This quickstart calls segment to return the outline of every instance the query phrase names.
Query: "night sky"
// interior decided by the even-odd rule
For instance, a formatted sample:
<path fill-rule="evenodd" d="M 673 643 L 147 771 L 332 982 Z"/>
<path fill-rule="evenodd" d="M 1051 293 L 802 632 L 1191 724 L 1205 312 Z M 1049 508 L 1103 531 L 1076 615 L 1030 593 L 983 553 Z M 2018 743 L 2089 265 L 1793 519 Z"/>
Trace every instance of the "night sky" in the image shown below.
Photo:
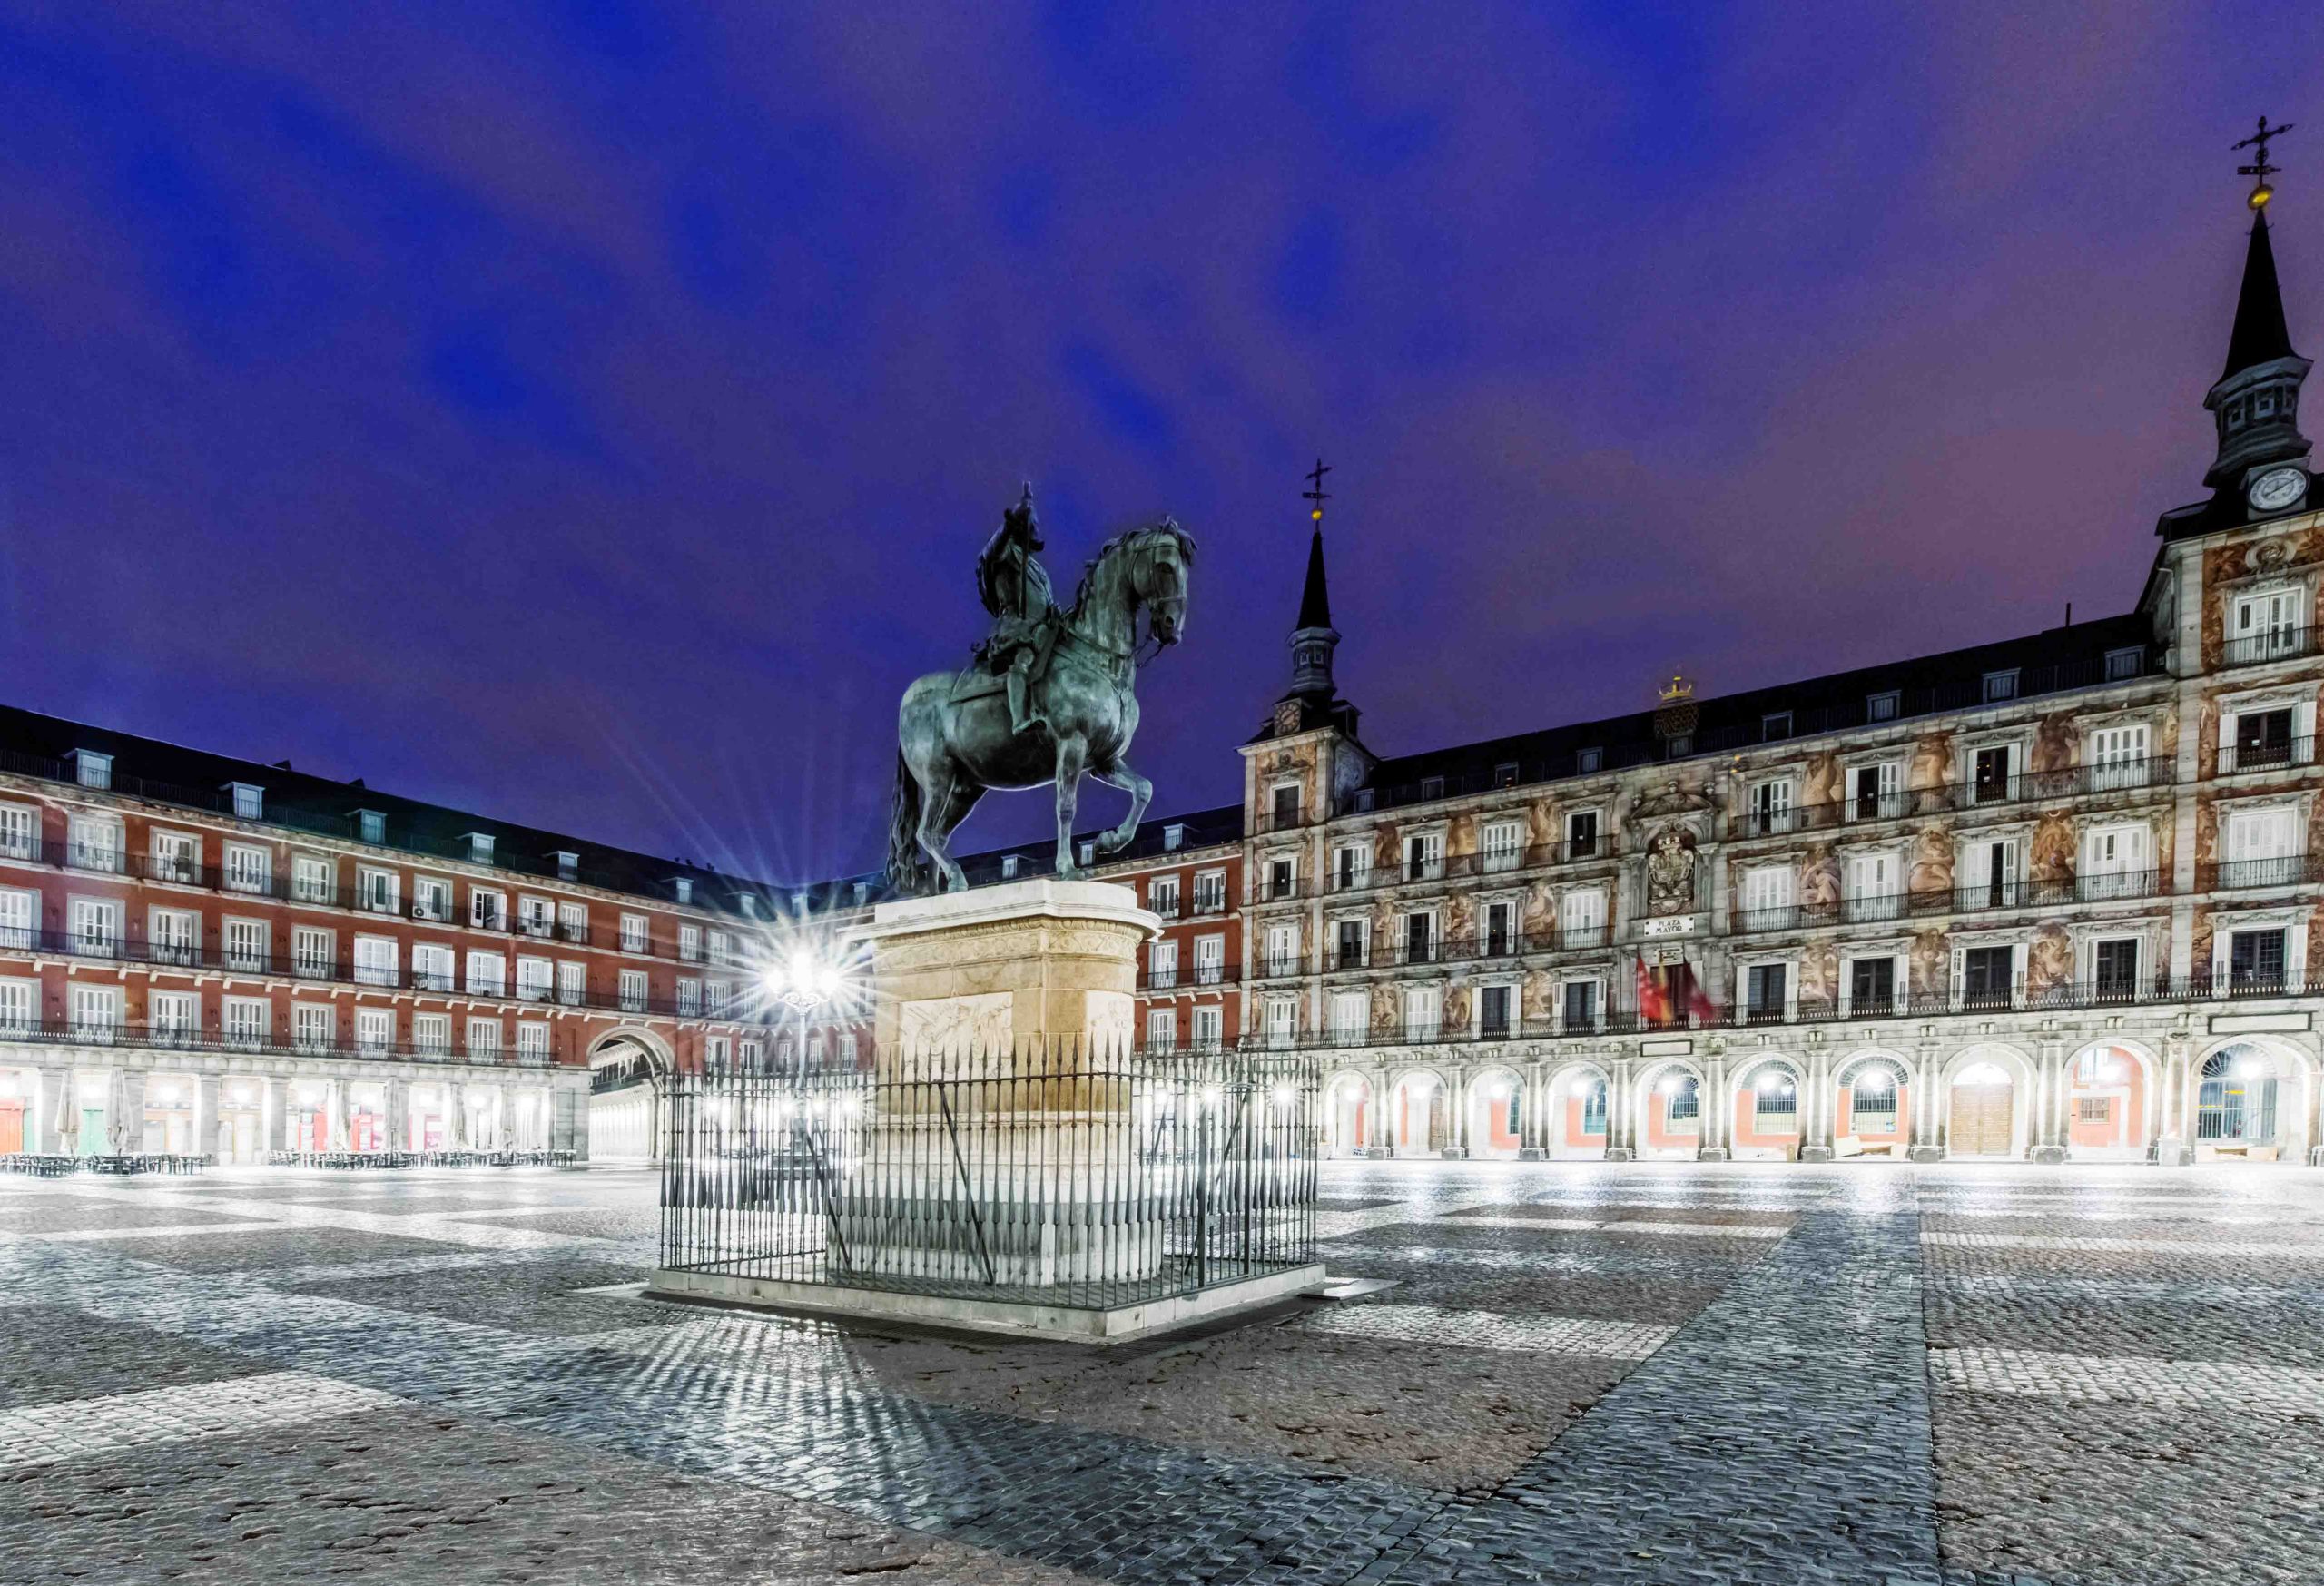
<path fill-rule="evenodd" d="M 2324 348 L 2324 112 L 2312 101 L 2324 7 L 1896 6 L 925 6 L 589 4 L 15 4 L 0 7 L 0 698 L 782 880 L 877 862 L 903 684 L 959 661 L 980 628 L 971 561 L 1022 478 L 1033 480 L 1061 588 L 1104 535 L 1168 510 L 1199 539 L 1187 640 L 1145 674 L 1139 754 L 1162 813 L 1234 800 L 1243 741 L 1282 686 L 1306 536 L 1299 475 L 1326 456 L 1340 680 L 1386 754 L 1645 706 L 1673 665 L 1716 693 L 2012 635 L 2130 606 L 2152 554 L 2155 514 L 2197 496 L 2247 222 L 2230 145 L 2260 112 L 2291 122 L 2273 218 L 2296 344 Z M 989 801 L 962 835 L 975 848 L 1041 830 L 1046 794 Z M 1115 818 L 1121 795 L 1092 786 L 1084 817 Z"/>

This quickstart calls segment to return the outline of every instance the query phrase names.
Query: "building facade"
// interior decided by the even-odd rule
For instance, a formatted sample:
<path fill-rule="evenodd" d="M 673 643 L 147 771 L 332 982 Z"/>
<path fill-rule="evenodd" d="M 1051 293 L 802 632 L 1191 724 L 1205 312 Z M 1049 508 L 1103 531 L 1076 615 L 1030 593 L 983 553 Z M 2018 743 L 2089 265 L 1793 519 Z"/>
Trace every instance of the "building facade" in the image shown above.
<path fill-rule="evenodd" d="M 2296 399 L 2309 365 L 2290 345 L 2264 212 L 2256 213 L 2226 369 L 2208 398 L 2219 444 L 2204 501 L 2164 514 L 2146 587 L 2133 612 L 2022 638 L 1720 699 L 1698 700 L 1677 680 L 1653 711 L 1401 758 L 1374 754 L 1336 688 L 1320 512 L 1292 645 L 1293 685 L 1245 747 L 1246 1040 L 1332 1050 L 1326 1126 L 1335 1153 L 1527 1157 L 1826 1159 L 1854 1155 L 2092 1160 L 2324 1162 L 2315 995 L 2324 970 L 2324 774 L 2315 752 L 2324 502 L 2312 497 Z"/>
<path fill-rule="evenodd" d="M 0 715 L 0 1153 L 188 1154 L 247 1164 L 284 1153 L 475 1150 L 550 1151 L 646 1157 L 659 1129 L 652 1078 L 676 1066 L 787 1051 L 798 1033 L 773 1017 L 758 976 L 786 947 L 800 900 L 767 886 L 293 773 L 11 709 Z M 869 1042 L 868 1028 L 837 1005 L 806 1036 L 810 1057 L 849 1061 Z"/>

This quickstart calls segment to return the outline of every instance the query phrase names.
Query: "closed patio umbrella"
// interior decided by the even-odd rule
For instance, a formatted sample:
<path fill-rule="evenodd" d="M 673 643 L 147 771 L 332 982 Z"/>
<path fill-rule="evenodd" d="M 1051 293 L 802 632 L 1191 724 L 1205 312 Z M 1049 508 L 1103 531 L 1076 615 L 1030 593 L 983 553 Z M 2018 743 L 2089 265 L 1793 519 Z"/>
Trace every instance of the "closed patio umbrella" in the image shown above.
<path fill-rule="evenodd" d="M 127 1155 L 130 1138 L 130 1127 L 128 1118 L 129 1095 L 125 1069 L 115 1069 L 113 1072 L 112 1084 L 108 1099 L 106 1130 L 112 1156 Z"/>
<path fill-rule="evenodd" d="M 75 1110 L 77 1100 L 77 1076 L 74 1070 L 66 1069 L 55 1077 L 54 1150 L 61 1154 L 70 1154 L 77 1138 L 77 1120 Z"/>

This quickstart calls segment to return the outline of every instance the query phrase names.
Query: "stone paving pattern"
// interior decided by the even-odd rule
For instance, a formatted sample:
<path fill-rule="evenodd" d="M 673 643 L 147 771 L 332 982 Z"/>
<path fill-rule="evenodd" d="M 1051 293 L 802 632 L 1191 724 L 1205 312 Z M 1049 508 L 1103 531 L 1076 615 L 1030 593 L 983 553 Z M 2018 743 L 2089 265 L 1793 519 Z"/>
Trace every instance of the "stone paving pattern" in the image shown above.
<path fill-rule="evenodd" d="M 115 1182 L 0 1180 L 0 1581 L 468 1581 L 1599 1582 L 2112 1583 L 2324 1579 L 2324 1175 L 2300 1169 L 1332 1164 L 1319 1221 L 1332 1270 L 1398 1283 L 1362 1300 L 1292 1305 L 1252 1324 L 1109 1350 L 858 1329 L 646 1302 L 633 1286 L 653 1262 L 653 1177 L 642 1173 L 243 1174 Z"/>

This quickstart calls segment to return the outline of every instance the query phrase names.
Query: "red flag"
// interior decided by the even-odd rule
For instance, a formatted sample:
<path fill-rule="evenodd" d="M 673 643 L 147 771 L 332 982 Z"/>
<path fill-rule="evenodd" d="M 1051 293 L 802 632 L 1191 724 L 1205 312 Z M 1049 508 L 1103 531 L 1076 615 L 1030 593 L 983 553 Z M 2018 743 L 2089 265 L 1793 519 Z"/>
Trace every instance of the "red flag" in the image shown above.
<path fill-rule="evenodd" d="M 1708 1027 L 1717 1024 L 1720 1011 L 1709 997 L 1701 978 L 1690 975 L 1690 992 L 1689 1001 L 1689 1011 L 1699 1026 Z"/>
<path fill-rule="evenodd" d="M 1634 953 L 1636 996 L 1639 1015 L 1643 1022 L 1652 1025 L 1667 1022 L 1669 1015 L 1668 999 L 1655 977 L 1644 963 L 1642 954 Z"/>

